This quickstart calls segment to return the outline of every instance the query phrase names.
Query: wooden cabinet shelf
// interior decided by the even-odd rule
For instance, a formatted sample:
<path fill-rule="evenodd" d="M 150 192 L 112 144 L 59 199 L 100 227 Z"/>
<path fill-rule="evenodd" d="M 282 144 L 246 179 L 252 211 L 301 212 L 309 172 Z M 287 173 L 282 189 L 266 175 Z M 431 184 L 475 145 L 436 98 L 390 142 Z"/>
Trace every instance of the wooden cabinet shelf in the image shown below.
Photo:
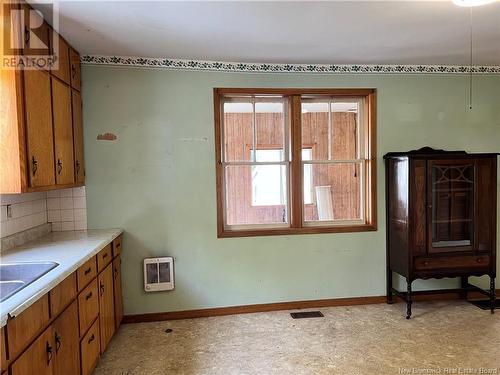
<path fill-rule="evenodd" d="M 49 69 L 2 70 L 0 74 L 0 101 L 2 105 L 2 114 L 0 121 L 0 193 L 19 193 L 48 190 L 66 187 L 80 186 L 84 184 L 83 136 L 80 88 L 81 84 L 79 54 L 56 32 L 44 21 L 42 27 L 36 29 L 36 36 L 46 44 L 57 58 L 57 67 Z M 13 26 L 14 37 L 24 35 L 21 21 Z M 25 17 L 37 15 L 36 11 L 29 13 L 29 5 L 24 4 Z M 28 55 L 36 52 L 24 47 L 23 54 Z"/>

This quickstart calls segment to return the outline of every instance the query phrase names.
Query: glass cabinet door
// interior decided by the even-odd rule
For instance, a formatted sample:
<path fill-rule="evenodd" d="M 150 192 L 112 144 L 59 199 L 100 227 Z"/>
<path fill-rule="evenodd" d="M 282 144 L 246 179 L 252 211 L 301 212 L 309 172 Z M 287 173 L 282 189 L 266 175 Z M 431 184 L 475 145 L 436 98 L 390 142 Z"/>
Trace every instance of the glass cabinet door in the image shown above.
<path fill-rule="evenodd" d="M 429 198 L 431 218 L 430 223 L 430 241 L 429 252 L 463 251 L 472 250 L 474 229 L 474 186 L 475 168 L 473 160 L 455 161 L 431 161 L 429 174 L 430 184 Z"/>

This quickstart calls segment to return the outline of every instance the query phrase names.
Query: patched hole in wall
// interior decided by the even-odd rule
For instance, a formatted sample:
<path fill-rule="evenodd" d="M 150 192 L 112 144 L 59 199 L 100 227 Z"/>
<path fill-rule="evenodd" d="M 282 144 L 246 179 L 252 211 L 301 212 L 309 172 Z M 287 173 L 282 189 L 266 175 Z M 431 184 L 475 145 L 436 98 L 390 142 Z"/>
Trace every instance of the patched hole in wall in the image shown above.
<path fill-rule="evenodd" d="M 98 134 L 96 139 L 99 140 L 109 141 L 113 141 L 117 139 L 117 137 L 115 134 L 111 133 L 106 133 L 102 134 Z"/>

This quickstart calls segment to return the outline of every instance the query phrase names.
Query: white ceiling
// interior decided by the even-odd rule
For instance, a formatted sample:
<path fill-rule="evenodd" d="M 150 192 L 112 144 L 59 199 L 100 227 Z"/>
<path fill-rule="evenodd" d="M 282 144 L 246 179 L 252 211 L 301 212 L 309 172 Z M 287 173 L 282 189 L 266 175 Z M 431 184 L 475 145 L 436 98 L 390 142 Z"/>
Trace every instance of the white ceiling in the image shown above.
<path fill-rule="evenodd" d="M 60 32 L 83 54 L 159 57 L 246 62 L 294 63 L 383 64 L 436 64 L 469 65 L 469 8 L 457 7 L 449 1 L 352 1 L 348 2 L 330 1 L 315 2 L 311 1 L 260 1 L 186 2 L 90 1 L 60 1 Z M 500 2 L 473 8 L 474 65 L 500 65 Z"/>

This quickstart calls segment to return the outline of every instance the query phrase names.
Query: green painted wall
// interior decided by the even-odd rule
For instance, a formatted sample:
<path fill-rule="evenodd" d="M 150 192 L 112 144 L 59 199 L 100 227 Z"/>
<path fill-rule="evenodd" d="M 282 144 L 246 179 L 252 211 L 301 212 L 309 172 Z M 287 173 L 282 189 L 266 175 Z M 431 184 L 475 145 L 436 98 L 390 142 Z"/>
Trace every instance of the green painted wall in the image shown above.
<path fill-rule="evenodd" d="M 126 314 L 179 310 L 282 301 L 382 295 L 385 289 L 384 173 L 382 155 L 389 151 L 414 149 L 426 145 L 442 148 L 489 152 L 500 151 L 500 76 L 479 76 L 474 79 L 474 109 L 468 110 L 468 79 L 464 76 L 441 75 L 339 75 L 253 74 L 174 71 L 84 66 L 83 71 L 83 89 L 88 221 L 89 228 L 123 227 L 125 231 L 123 261 L 123 283 Z M 379 227 L 378 232 L 227 239 L 216 239 L 215 174 L 212 87 L 372 87 L 378 89 L 378 127 L 377 131 Z M 142 287 L 142 258 L 169 254 L 175 258 L 176 291 L 145 294 Z M 456 280 L 419 282 L 417 287 L 455 286 Z M 117 134 L 117 141 L 96 141 L 96 135 L 108 132 Z"/>

